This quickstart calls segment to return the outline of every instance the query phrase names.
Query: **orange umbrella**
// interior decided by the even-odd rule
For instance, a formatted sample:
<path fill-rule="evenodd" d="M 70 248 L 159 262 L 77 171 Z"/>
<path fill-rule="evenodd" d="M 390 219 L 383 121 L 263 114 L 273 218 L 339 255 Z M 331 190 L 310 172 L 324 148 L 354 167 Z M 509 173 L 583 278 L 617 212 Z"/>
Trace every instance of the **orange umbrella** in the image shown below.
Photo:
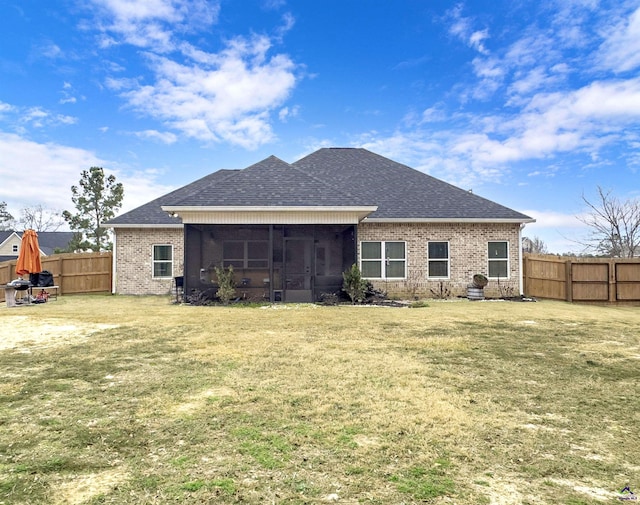
<path fill-rule="evenodd" d="M 31 273 L 40 273 L 42 269 L 40 256 L 40 252 L 37 233 L 34 230 L 30 229 L 23 233 L 19 254 L 16 266 L 16 275 L 21 276 Z"/>

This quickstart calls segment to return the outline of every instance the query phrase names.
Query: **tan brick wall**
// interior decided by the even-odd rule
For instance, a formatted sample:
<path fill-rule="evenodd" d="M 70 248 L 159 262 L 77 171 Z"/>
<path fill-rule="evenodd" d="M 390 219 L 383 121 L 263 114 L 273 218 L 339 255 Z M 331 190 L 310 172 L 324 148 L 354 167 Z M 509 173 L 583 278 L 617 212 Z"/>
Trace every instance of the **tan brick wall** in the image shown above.
<path fill-rule="evenodd" d="M 173 276 L 183 275 L 184 244 L 182 228 L 150 229 L 145 228 L 127 229 L 115 228 L 116 238 L 116 273 L 116 294 L 153 294 L 160 295 L 170 293 L 173 286 Z M 153 245 L 169 245 L 173 245 L 173 275 L 171 279 L 154 279 L 152 273 L 152 251 Z"/>
<path fill-rule="evenodd" d="M 466 295 L 466 290 L 474 274 L 481 273 L 488 276 L 487 243 L 491 241 L 507 241 L 509 245 L 509 279 L 491 280 L 485 289 L 485 296 L 491 297 L 519 295 L 520 266 L 519 249 L 519 224 L 441 223 L 362 223 L 358 228 L 358 242 L 370 240 L 403 241 L 407 242 L 407 279 L 402 281 L 373 281 L 374 286 L 385 291 L 392 297 L 433 297 L 431 290 L 439 290 L 440 282 L 451 291 L 452 296 Z M 427 245 L 429 241 L 449 241 L 450 278 L 445 280 L 428 280 L 427 275 Z"/>
<path fill-rule="evenodd" d="M 519 248 L 519 224 L 409 223 L 363 223 L 358 226 L 358 242 L 365 240 L 403 241 L 407 243 L 408 272 L 407 279 L 399 281 L 373 281 L 374 285 L 394 297 L 433 297 L 432 290 L 439 290 L 440 284 L 451 291 L 451 296 L 464 296 L 474 274 L 479 273 L 487 275 L 487 241 L 507 241 L 509 245 L 509 279 L 491 280 L 485 290 L 485 296 L 519 295 L 520 267 Z M 172 244 L 174 248 L 174 276 L 183 274 L 184 243 L 182 229 L 157 229 L 138 228 L 134 229 L 116 229 L 116 294 L 166 294 L 171 291 L 173 279 L 152 279 L 152 245 Z M 429 241 L 448 241 L 450 250 L 450 278 L 443 280 L 428 280 L 427 275 L 427 245 Z"/>

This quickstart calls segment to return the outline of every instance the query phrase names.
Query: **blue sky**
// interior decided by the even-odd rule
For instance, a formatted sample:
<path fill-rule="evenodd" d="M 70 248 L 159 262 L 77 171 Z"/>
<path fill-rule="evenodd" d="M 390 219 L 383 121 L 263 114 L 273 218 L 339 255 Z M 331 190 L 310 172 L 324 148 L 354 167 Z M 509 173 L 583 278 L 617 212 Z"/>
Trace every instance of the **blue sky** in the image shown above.
<path fill-rule="evenodd" d="M 17 218 L 21 209 L 39 204 L 51 209 L 72 210 L 70 185 L 77 184 L 82 170 L 99 165 L 125 185 L 125 211 L 220 168 L 243 168 L 273 154 L 289 162 L 327 145 L 364 147 L 537 218 L 537 224 L 526 226 L 524 235 L 541 237 L 552 252 L 578 251 L 586 230 L 577 217 L 586 211 L 582 196 L 595 200 L 597 185 L 624 199 L 640 197 L 640 2 L 584 0 L 531 1 L 347 0 L 4 0 L 0 6 L 0 198 Z"/>

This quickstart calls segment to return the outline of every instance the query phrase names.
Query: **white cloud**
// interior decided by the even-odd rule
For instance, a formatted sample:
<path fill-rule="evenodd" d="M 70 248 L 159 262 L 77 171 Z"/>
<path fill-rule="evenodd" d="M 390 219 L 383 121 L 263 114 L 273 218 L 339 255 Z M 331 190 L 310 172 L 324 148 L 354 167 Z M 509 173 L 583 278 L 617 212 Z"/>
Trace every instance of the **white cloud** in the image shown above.
<path fill-rule="evenodd" d="M 272 140 L 274 136 L 269 120 L 269 112 L 281 105 L 289 95 L 295 84 L 294 65 L 287 55 L 279 54 L 269 58 L 270 40 L 265 37 L 255 36 L 250 39 L 236 38 L 230 41 L 225 49 L 219 53 L 207 53 L 187 45 L 182 45 L 187 62 L 181 63 L 160 56 L 148 55 L 150 65 L 156 76 L 155 84 L 142 86 L 133 84 L 132 80 L 110 79 L 108 84 L 112 89 L 127 90 L 122 93 L 132 108 L 151 117 L 161 120 L 169 127 L 180 131 L 186 135 L 205 141 L 224 141 L 251 149 Z"/>
<path fill-rule="evenodd" d="M 16 107 L 12 107 L 5 110 L 12 113 L 16 122 L 21 126 L 17 128 L 22 129 L 25 125 L 35 128 L 40 128 L 57 126 L 62 125 L 71 125 L 77 123 L 78 118 L 71 116 L 60 114 L 56 114 L 40 107 L 30 107 L 25 109 Z"/>
<path fill-rule="evenodd" d="M 458 4 L 447 12 L 447 17 L 450 22 L 449 29 L 449 33 L 459 39 L 467 45 L 482 54 L 488 54 L 489 52 L 484 45 L 484 41 L 489 38 L 489 29 L 475 30 L 473 27 L 474 19 L 462 16 L 462 4 Z"/>
<path fill-rule="evenodd" d="M 172 51 L 175 47 L 174 33 L 193 30 L 209 26 L 216 21 L 219 11 L 219 5 L 217 1 L 201 0 L 93 0 L 93 4 L 99 9 L 99 19 L 98 28 L 102 32 L 101 41 L 101 47 L 108 47 L 118 43 L 120 39 L 126 43 L 145 48 L 151 48 L 160 52 Z"/>
<path fill-rule="evenodd" d="M 609 28 L 607 36 L 600 48 L 600 55 L 603 66 L 616 72 L 624 72 L 633 70 L 640 66 L 640 6 L 627 18 L 622 19 Z"/>
<path fill-rule="evenodd" d="M 293 118 L 298 116 L 299 112 L 299 105 L 298 107 L 297 105 L 290 108 L 288 107 L 284 107 L 279 111 L 278 116 L 281 122 L 287 122 L 289 118 Z"/>
<path fill-rule="evenodd" d="M 177 137 L 174 133 L 168 132 L 162 132 L 155 130 L 144 130 L 146 131 L 135 132 L 135 135 L 141 138 L 156 140 L 162 143 L 171 145 L 177 141 Z"/>
<path fill-rule="evenodd" d="M 459 123 L 442 122 L 432 128 L 427 121 L 410 123 L 411 131 L 398 131 L 385 136 L 373 131 L 362 136 L 354 143 L 406 163 L 462 187 L 473 187 L 482 182 L 499 182 L 518 162 L 540 159 L 548 160 L 561 153 L 588 155 L 596 162 L 602 150 L 609 146 L 628 145 L 630 154 L 640 142 L 637 136 L 629 134 L 629 125 L 637 124 L 640 119 L 640 78 L 624 80 L 595 81 L 579 89 L 535 94 L 522 100 L 526 105 L 509 114 L 506 110 L 499 115 L 471 116 L 466 120 L 467 125 L 461 128 Z M 427 119 L 433 115 L 440 118 L 436 108 L 425 111 Z M 638 163 L 638 158 L 629 158 L 629 164 Z"/>
<path fill-rule="evenodd" d="M 487 28 L 483 30 L 475 31 L 469 36 L 469 42 L 470 46 L 474 48 L 479 52 L 483 54 L 489 54 L 483 43 L 485 39 L 489 38 L 489 33 Z"/>
<path fill-rule="evenodd" d="M 573 214 L 547 210 L 529 209 L 522 209 L 521 212 L 535 219 L 535 223 L 527 224 L 522 232 L 523 236 L 531 238 L 536 237 L 540 238 L 545 244 L 549 252 L 555 254 L 559 254 L 571 252 L 575 253 L 579 253 L 583 252 L 584 248 L 583 244 L 589 233 L 589 229 L 584 223 L 579 220 L 580 212 Z"/>
<path fill-rule="evenodd" d="M 0 200 L 7 202 L 12 212 L 16 216 L 19 209 L 39 203 L 48 208 L 61 209 L 70 207 L 71 185 L 77 184 L 81 170 L 105 163 L 93 153 L 82 149 L 52 143 L 44 144 L 35 142 L 15 134 L 0 133 L 0 178 L 4 182 L 0 187 Z"/>
<path fill-rule="evenodd" d="M 40 204 L 47 208 L 65 210 L 73 210 L 71 199 L 71 186 L 78 184 L 82 170 L 95 166 L 102 166 L 108 174 L 114 173 L 118 182 L 124 183 L 125 195 L 122 212 L 135 208 L 173 189 L 156 181 L 162 175 L 152 170 L 131 173 L 119 167 L 113 168 L 111 163 L 101 158 L 91 151 L 54 143 L 39 143 L 15 134 L 0 132 L 0 180 L 4 181 L 0 187 L 0 201 L 7 202 L 9 211 L 15 216 L 19 214 L 20 209 Z"/>

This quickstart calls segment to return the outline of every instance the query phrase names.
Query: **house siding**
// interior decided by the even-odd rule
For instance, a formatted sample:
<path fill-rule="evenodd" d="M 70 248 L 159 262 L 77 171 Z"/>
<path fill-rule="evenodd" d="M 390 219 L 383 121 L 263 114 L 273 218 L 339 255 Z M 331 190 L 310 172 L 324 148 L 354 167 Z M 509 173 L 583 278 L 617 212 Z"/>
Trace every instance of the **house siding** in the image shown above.
<path fill-rule="evenodd" d="M 520 286 L 520 243 L 520 224 L 472 223 L 365 223 L 358 225 L 358 254 L 360 258 L 360 242 L 365 241 L 404 241 L 407 245 L 407 278 L 401 281 L 372 280 L 373 286 L 387 292 L 390 297 L 413 297 L 428 298 L 439 292 L 440 286 L 449 289 L 451 296 L 465 296 L 467 288 L 474 274 L 480 273 L 486 275 L 488 270 L 487 245 L 489 241 L 507 241 L 509 246 L 509 278 L 497 280 L 491 278 L 484 290 L 486 296 L 491 297 L 519 295 Z M 427 249 L 429 241 L 449 241 L 450 269 L 450 278 L 429 280 L 427 276 Z"/>
<path fill-rule="evenodd" d="M 183 228 L 120 228 L 115 230 L 116 240 L 116 283 L 115 290 L 116 294 L 137 295 L 163 295 L 171 292 L 173 286 L 173 276 L 182 276 L 183 270 L 184 247 Z M 153 279 L 152 250 L 153 245 L 173 245 L 173 275 L 171 278 Z"/>
<path fill-rule="evenodd" d="M 13 250 L 13 246 L 18 246 L 18 251 L 21 244 L 21 238 L 13 234 L 4 241 L 0 246 L 0 256 L 11 256 L 17 258 L 19 253 Z"/>
<path fill-rule="evenodd" d="M 491 297 L 518 295 L 520 287 L 519 224 L 443 223 L 365 223 L 358 224 L 358 258 L 362 241 L 404 241 L 407 245 L 407 278 L 402 280 L 372 280 L 375 287 L 387 292 L 390 297 L 399 298 L 413 297 L 432 298 L 442 287 L 448 289 L 452 297 L 466 295 L 467 287 L 476 273 L 488 274 L 487 245 L 488 241 L 507 241 L 509 245 L 509 279 L 490 279 L 484 291 L 486 296 Z M 116 248 L 117 276 L 115 293 L 132 295 L 147 294 L 163 295 L 169 293 L 173 286 L 173 279 L 153 279 L 152 274 L 152 245 L 173 244 L 174 261 L 173 266 L 174 276 L 183 275 L 184 241 L 182 228 L 116 228 Z M 449 241 L 450 267 L 450 277 L 446 279 L 427 279 L 427 249 L 429 241 Z"/>

